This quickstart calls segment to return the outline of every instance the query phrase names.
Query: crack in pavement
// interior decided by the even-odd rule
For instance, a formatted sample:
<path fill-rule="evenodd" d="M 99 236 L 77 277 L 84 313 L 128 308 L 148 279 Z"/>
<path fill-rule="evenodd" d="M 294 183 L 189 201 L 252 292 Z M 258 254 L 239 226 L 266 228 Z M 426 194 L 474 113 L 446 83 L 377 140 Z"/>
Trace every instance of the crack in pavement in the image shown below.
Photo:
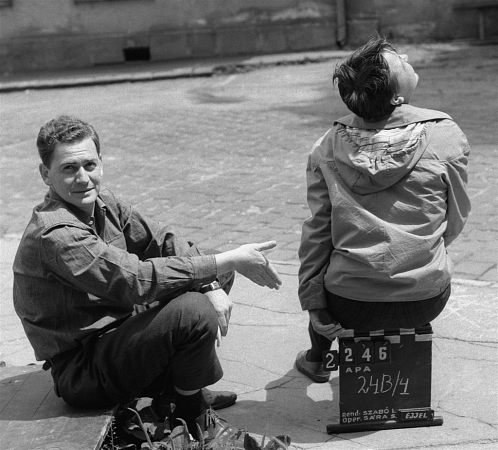
<path fill-rule="evenodd" d="M 487 346 L 482 344 L 497 345 L 498 341 L 494 340 L 476 340 L 464 339 L 455 337 L 439 335 L 438 333 L 438 335 L 434 335 L 434 339 L 438 339 L 454 341 L 467 343 L 469 344 L 481 346 L 486 347 L 484 346 Z"/>

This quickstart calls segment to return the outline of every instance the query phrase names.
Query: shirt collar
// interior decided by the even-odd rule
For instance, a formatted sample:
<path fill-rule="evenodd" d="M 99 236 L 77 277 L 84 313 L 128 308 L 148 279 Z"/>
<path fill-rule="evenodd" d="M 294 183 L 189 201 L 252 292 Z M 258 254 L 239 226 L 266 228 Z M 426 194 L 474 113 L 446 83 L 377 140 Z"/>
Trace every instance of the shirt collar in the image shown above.
<path fill-rule="evenodd" d="M 50 201 L 50 200 L 62 203 L 65 207 L 71 211 L 80 221 L 93 228 L 95 228 L 95 217 L 98 213 L 101 216 L 105 216 L 106 210 L 106 205 L 99 195 L 97 197 L 93 215 L 88 215 L 78 208 L 68 203 L 61 197 L 52 189 L 50 188 L 46 195 L 46 200 Z"/>

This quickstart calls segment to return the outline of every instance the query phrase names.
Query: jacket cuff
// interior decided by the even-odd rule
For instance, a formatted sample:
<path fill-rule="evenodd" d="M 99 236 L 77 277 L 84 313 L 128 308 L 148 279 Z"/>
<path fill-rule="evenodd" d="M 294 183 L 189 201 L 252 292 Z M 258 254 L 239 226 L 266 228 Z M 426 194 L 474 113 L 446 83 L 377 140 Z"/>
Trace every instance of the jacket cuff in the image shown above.
<path fill-rule="evenodd" d="M 191 259 L 193 267 L 193 276 L 195 281 L 204 284 L 209 283 L 215 280 L 217 275 L 217 269 L 215 256 L 211 254 L 209 255 L 204 255 L 192 257 Z"/>
<path fill-rule="evenodd" d="M 322 285 L 316 285 L 314 286 L 308 286 L 307 293 L 300 293 L 299 299 L 303 310 L 320 309 L 327 308 L 327 301 L 324 289 Z"/>

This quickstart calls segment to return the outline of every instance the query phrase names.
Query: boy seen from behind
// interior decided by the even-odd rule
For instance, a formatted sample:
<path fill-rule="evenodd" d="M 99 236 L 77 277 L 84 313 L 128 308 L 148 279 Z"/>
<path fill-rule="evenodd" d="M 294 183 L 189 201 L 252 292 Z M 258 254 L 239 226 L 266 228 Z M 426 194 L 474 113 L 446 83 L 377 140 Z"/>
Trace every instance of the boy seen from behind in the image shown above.
<path fill-rule="evenodd" d="M 331 129 L 314 144 L 307 165 L 307 197 L 311 215 L 304 223 L 300 248 L 299 297 L 303 310 L 309 311 L 311 348 L 300 352 L 296 360 L 296 368 L 316 382 L 327 382 L 330 374 L 322 369 L 322 353 L 330 349 L 331 342 L 345 327 L 367 331 L 383 329 L 414 328 L 426 325 L 441 313 L 450 295 L 452 265 L 446 249 L 462 230 L 470 211 L 470 203 L 467 191 L 467 165 L 470 148 L 465 135 L 451 117 L 443 112 L 415 107 L 409 103 L 420 79 L 405 55 L 400 54 L 384 38 L 373 38 L 337 67 L 333 76 L 342 99 L 352 113 L 335 121 Z"/>

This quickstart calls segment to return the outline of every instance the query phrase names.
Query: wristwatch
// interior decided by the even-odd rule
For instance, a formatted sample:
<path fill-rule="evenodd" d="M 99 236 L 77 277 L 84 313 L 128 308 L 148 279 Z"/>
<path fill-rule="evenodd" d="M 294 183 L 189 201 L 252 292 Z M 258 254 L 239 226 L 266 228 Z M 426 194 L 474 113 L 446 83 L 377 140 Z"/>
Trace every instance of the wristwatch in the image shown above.
<path fill-rule="evenodd" d="M 215 280 L 215 281 L 206 285 L 201 286 L 201 287 L 199 290 L 200 293 L 204 293 L 212 291 L 219 289 L 221 289 L 221 286 L 219 282 Z"/>

